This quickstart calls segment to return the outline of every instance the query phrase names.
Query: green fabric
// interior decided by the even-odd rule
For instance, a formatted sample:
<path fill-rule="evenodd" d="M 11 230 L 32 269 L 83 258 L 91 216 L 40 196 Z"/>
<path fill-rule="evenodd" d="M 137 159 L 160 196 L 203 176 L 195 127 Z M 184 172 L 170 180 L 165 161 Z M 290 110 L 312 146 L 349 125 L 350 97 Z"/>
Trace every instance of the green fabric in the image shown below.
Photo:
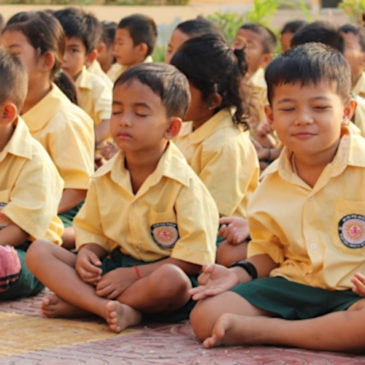
<path fill-rule="evenodd" d="M 101 267 L 104 274 L 118 268 L 122 267 L 126 267 L 138 266 L 148 264 L 153 262 L 147 262 L 139 260 L 127 255 L 122 254 L 118 248 L 109 255 L 102 260 L 102 265 Z M 190 299 L 184 306 L 176 311 L 172 312 L 156 313 L 143 313 L 143 321 L 160 322 L 175 322 L 188 319 L 190 313 L 194 306 L 195 306 L 196 302 Z M 198 286 L 197 275 L 188 275 L 193 288 L 194 287 Z"/>
<path fill-rule="evenodd" d="M 266 310 L 285 319 L 293 320 L 300 319 L 307 319 L 317 317 L 332 312 L 345 310 L 362 298 L 350 290 L 340 291 L 331 291 L 301 284 L 293 282 L 281 277 L 266 278 L 257 279 L 247 283 L 240 284 L 231 289 L 232 291 L 240 295 L 253 305 L 261 309 Z"/>
<path fill-rule="evenodd" d="M 25 259 L 26 251 L 22 249 L 16 248 L 17 253 L 19 257 L 21 264 L 21 270 L 19 279 L 12 283 L 9 288 L 4 292 L 0 292 L 0 300 L 9 300 L 24 297 L 32 296 L 38 294 L 44 287 L 42 283 L 29 271 L 25 263 Z M 26 244 L 25 247 L 30 245 Z"/>
<path fill-rule="evenodd" d="M 75 206 L 75 207 L 64 212 L 59 214 L 58 217 L 62 220 L 64 227 L 70 227 L 72 226 L 73 220 L 76 215 L 81 208 L 84 202 L 84 201 Z"/>

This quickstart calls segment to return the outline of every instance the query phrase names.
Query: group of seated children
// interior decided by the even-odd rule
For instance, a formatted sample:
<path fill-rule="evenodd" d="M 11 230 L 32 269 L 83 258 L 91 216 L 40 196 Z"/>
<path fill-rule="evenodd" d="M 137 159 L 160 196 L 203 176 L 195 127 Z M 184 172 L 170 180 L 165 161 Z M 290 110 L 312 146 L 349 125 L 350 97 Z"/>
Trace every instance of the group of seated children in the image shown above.
<path fill-rule="evenodd" d="M 0 41 L 0 167 L 0 300 L 11 299 L 37 294 L 46 286 L 52 291 L 42 298 L 42 312 L 46 317 L 79 316 L 91 313 L 102 317 L 116 334 L 143 321 L 176 321 L 190 318 L 194 331 L 205 347 L 236 344 L 275 344 L 322 350 L 360 350 L 364 348 L 363 312 L 365 316 L 365 209 L 361 181 L 365 181 L 365 142 L 361 134 L 361 99 L 365 94 L 363 75 L 365 40 L 362 29 L 348 25 L 334 30 L 325 23 L 289 22 L 281 31 L 283 47 L 293 47 L 273 60 L 277 40 L 270 29 L 254 22 L 242 25 L 232 46 L 228 44 L 219 28 L 201 17 L 180 23 L 172 33 L 165 63 L 150 63 L 158 31 L 153 19 L 139 13 L 123 18 L 118 25 L 99 22 L 95 16 L 71 7 L 56 11 L 22 12 L 9 19 L 2 31 Z M 95 171 L 95 153 L 106 157 Z M 313 34 L 325 44 L 314 43 Z"/>

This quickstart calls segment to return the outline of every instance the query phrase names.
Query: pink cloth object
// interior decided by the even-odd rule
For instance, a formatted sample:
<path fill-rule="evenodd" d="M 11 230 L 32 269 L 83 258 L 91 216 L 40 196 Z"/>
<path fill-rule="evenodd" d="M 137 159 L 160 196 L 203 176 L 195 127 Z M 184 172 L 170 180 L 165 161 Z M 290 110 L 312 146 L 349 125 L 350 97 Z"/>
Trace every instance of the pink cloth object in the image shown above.
<path fill-rule="evenodd" d="M 0 246 L 0 292 L 6 291 L 10 284 L 18 279 L 20 274 L 21 268 L 21 264 L 17 253 L 15 249 L 11 246 Z"/>

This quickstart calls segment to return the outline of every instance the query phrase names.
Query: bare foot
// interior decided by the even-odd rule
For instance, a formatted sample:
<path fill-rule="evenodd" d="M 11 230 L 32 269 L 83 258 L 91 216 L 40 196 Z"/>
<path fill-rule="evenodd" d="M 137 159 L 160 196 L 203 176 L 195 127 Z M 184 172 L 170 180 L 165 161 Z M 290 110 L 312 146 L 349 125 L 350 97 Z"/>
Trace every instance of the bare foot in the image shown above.
<path fill-rule="evenodd" d="M 47 295 L 42 299 L 41 310 L 42 314 L 46 317 L 52 318 L 53 317 L 77 317 L 84 316 L 88 314 L 87 312 L 68 303 L 63 300 L 53 293 Z"/>
<path fill-rule="evenodd" d="M 141 322 L 142 317 L 140 313 L 129 306 L 125 304 L 121 303 L 117 301 L 109 301 L 106 305 L 106 320 L 108 324 L 110 329 L 114 332 L 118 333 L 129 327 L 134 326 Z"/>
<path fill-rule="evenodd" d="M 246 316 L 228 313 L 225 313 L 219 317 L 214 325 L 211 336 L 207 338 L 203 341 L 203 346 L 207 348 L 215 347 L 221 345 L 241 345 L 245 344 L 262 343 L 259 339 L 259 333 L 255 333 L 254 323 L 251 323 L 257 321 L 258 317 Z"/>

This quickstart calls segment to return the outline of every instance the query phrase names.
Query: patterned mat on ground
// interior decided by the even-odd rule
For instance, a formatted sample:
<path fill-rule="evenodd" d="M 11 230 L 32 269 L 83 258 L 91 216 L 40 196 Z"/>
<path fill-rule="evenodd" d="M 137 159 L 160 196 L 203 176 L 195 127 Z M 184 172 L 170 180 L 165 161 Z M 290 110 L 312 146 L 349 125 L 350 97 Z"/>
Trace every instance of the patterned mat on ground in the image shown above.
<path fill-rule="evenodd" d="M 0 303 L 0 364 L 42 365 L 81 364 L 95 365 L 104 364 L 117 364 L 134 365 L 151 364 L 228 365 L 281 364 L 300 365 L 305 364 L 328 365 L 356 365 L 365 364 L 365 356 L 361 356 L 264 346 L 255 346 L 220 348 L 208 350 L 203 349 L 194 336 L 189 323 L 183 323 L 167 325 L 158 325 L 140 326 L 116 335 L 110 332 L 104 322 L 95 318 L 83 320 L 50 319 L 42 318 L 39 310 L 42 294 L 35 297 L 14 301 Z"/>

